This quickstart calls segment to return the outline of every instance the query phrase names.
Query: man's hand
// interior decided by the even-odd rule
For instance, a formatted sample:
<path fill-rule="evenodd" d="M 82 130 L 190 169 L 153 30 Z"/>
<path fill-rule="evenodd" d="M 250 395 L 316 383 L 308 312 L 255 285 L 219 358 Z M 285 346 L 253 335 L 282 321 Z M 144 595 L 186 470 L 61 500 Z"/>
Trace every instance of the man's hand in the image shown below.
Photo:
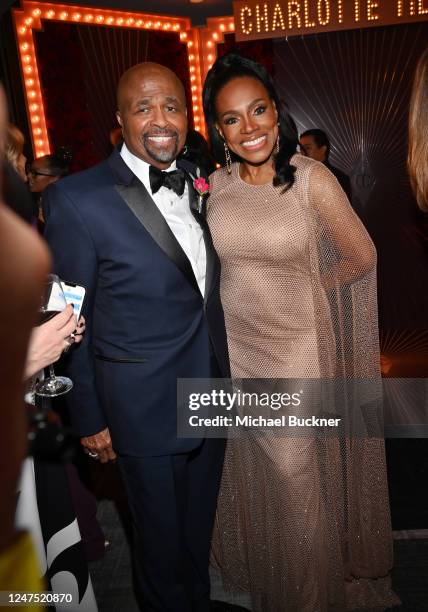
<path fill-rule="evenodd" d="M 106 463 L 111 460 L 115 460 L 117 457 L 113 449 L 110 435 L 108 427 L 100 432 L 91 436 L 81 438 L 81 443 L 84 447 L 89 455 L 100 460 L 101 463 Z M 94 456 L 96 453 L 97 457 Z"/>

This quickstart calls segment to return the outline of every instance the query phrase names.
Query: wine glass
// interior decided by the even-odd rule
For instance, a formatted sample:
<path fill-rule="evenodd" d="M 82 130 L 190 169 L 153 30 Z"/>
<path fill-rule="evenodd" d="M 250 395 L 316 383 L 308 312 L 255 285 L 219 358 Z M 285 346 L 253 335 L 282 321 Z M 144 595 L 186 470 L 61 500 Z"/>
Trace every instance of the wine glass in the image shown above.
<path fill-rule="evenodd" d="M 40 309 L 39 318 L 39 325 L 44 323 L 58 314 L 66 308 L 67 304 L 61 284 L 58 275 L 50 274 L 47 281 Z M 49 366 L 49 377 L 45 378 L 37 383 L 34 388 L 36 395 L 43 397 L 55 397 L 66 393 L 72 389 L 73 383 L 70 379 L 64 376 L 56 376 L 52 363 Z"/>

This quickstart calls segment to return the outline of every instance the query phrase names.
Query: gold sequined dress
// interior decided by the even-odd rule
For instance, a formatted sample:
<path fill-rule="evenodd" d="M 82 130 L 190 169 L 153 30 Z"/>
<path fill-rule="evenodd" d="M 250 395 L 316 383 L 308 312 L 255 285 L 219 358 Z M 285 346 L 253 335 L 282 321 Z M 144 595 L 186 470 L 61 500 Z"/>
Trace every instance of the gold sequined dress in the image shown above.
<path fill-rule="evenodd" d="M 233 377 L 238 378 L 286 378 L 379 377 L 379 359 L 376 297 L 376 254 L 368 234 L 354 213 L 336 179 L 324 165 L 297 154 L 291 160 L 296 169 L 294 186 L 284 193 L 281 187 L 249 185 L 240 178 L 238 163 L 233 164 L 231 175 L 221 168 L 210 177 L 211 188 L 207 218 L 222 266 L 221 293 L 224 308 Z M 220 569 L 226 585 L 250 592 L 254 612 L 317 612 L 365 609 L 380 610 L 399 602 L 390 588 L 389 572 L 392 565 L 392 543 L 383 440 L 379 439 L 345 438 L 249 436 L 228 442 L 213 543 L 213 559 Z"/>

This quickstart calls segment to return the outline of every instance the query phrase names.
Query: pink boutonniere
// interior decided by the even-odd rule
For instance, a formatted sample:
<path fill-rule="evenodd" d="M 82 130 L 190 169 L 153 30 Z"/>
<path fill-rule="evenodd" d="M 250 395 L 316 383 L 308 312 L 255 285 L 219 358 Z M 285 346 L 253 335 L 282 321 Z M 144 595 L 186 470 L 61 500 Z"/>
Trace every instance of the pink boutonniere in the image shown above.
<path fill-rule="evenodd" d="M 201 177 L 195 179 L 193 185 L 195 189 L 201 197 L 202 196 L 207 195 L 209 192 L 210 187 L 209 184 L 205 178 Z"/>
<path fill-rule="evenodd" d="M 193 186 L 198 195 L 198 213 L 202 213 L 204 201 L 209 194 L 210 186 L 208 181 L 204 177 L 198 176 L 193 180 Z M 199 173 L 199 167 L 198 169 L 198 175 Z"/>

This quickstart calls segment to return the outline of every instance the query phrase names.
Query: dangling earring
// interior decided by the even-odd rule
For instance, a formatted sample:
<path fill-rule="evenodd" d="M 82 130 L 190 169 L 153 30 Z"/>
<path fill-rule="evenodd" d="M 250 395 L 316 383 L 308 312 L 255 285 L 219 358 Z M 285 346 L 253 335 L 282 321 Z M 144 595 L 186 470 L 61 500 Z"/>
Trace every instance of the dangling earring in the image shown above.
<path fill-rule="evenodd" d="M 224 142 L 224 148 L 225 154 L 226 166 L 228 174 L 231 174 L 232 170 L 231 165 L 232 167 L 232 162 L 231 158 L 230 151 L 226 142 Z"/>
<path fill-rule="evenodd" d="M 280 150 L 280 133 L 278 129 L 278 134 L 275 147 L 276 154 L 278 154 Z M 278 121 L 277 125 L 279 129 L 280 126 L 280 123 Z"/>
<path fill-rule="evenodd" d="M 187 145 L 185 145 L 181 153 L 181 155 L 186 155 L 188 151 Z"/>

